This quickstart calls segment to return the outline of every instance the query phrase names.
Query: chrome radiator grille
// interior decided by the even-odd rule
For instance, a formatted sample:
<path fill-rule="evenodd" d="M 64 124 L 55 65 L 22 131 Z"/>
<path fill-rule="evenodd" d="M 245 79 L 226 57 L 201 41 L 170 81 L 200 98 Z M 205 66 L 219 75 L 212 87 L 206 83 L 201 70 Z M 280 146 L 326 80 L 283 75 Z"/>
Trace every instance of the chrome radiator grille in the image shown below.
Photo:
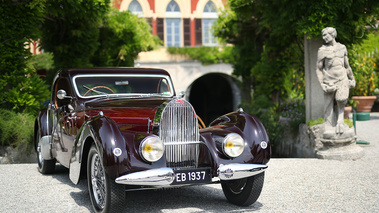
<path fill-rule="evenodd" d="M 199 132 L 198 121 L 194 110 L 190 104 L 187 101 L 179 99 L 175 99 L 168 103 L 162 113 L 160 122 L 159 131 L 160 138 L 164 142 L 167 164 L 168 167 L 175 168 L 196 168 L 198 164 L 199 148 Z"/>

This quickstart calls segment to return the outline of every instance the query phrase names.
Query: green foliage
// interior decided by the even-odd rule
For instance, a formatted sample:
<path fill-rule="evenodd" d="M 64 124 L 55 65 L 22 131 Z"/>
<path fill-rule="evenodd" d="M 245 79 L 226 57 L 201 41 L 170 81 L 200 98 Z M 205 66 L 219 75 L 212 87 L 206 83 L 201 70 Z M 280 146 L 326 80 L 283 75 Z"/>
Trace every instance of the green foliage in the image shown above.
<path fill-rule="evenodd" d="M 29 66 L 25 71 L 25 75 L 24 76 L 17 85 L 13 86 L 11 89 L 6 92 L 7 96 L 7 101 L 6 106 L 17 112 L 26 112 L 30 113 L 35 114 L 43 107 L 44 102 L 48 101 L 49 97 L 49 93 L 48 86 L 44 82 L 35 72 L 35 69 Z"/>
<path fill-rule="evenodd" d="M 52 53 L 47 52 L 45 53 L 37 54 L 32 56 L 29 60 L 29 63 L 32 64 L 35 69 L 38 70 L 44 69 L 45 70 L 50 70 L 54 69 L 54 57 Z"/>
<path fill-rule="evenodd" d="M 32 149 L 33 144 L 34 126 L 35 116 L 25 113 L 17 113 L 9 110 L 1 109 L 0 110 L 0 145 L 5 146 L 9 146 L 18 147 L 22 144 L 24 145 L 23 148 Z"/>
<path fill-rule="evenodd" d="M 201 46 L 199 47 L 168 47 L 167 50 L 170 54 L 180 54 L 189 56 L 191 59 L 200 61 L 204 65 L 220 63 L 232 63 L 233 61 L 233 57 L 231 52 L 233 48 L 233 47 L 229 46 L 225 46 L 221 48 L 219 47 L 215 47 Z"/>
<path fill-rule="evenodd" d="M 229 9 L 224 9 L 216 22 L 213 26 L 215 36 L 219 38 L 221 42 L 229 43 L 234 45 L 234 47 L 231 51 L 231 55 L 233 58 L 231 62 L 234 68 L 234 74 L 242 77 L 243 83 L 242 81 L 243 100 L 249 102 L 251 97 L 250 96 L 251 90 L 253 87 L 253 81 L 254 79 L 251 72 L 252 67 L 261 59 L 261 54 L 263 51 L 265 33 L 260 30 L 259 25 L 261 14 L 259 10 L 255 5 L 253 1 L 243 1 L 232 0 L 228 1 Z"/>
<path fill-rule="evenodd" d="M 27 48 L 31 38 L 36 40 L 40 35 L 38 29 L 44 13 L 44 0 L 19 1 L 1 0 L 0 15 L 0 77 L 0 107 L 15 110 L 20 112 L 26 110 L 34 113 L 41 105 L 40 103 L 46 100 L 46 89 L 41 81 L 35 73 L 35 70 L 29 66 L 27 61 L 31 54 Z"/>
<path fill-rule="evenodd" d="M 108 12 L 110 7 L 110 0 L 55 0 L 46 2 L 46 8 L 47 14 L 44 21 L 41 26 L 42 31 L 41 44 L 42 48 L 46 51 L 54 54 L 54 64 L 56 69 L 59 69 L 73 67 L 92 67 L 90 60 L 99 46 L 99 30 L 103 19 Z"/>
<path fill-rule="evenodd" d="M 262 122 L 266 129 L 268 133 L 271 144 L 274 146 L 280 143 L 284 133 L 284 129 L 288 129 L 292 132 L 298 132 L 299 126 L 301 123 L 305 123 L 305 104 L 304 100 L 300 99 L 292 99 L 280 104 L 273 104 L 266 96 L 262 95 L 253 98 L 252 102 L 245 102 L 241 105 L 245 111 L 250 113 L 256 116 Z"/>
<path fill-rule="evenodd" d="M 307 121 L 307 126 L 311 127 L 317 125 L 323 124 L 324 122 L 324 118 L 320 118 L 316 119 Z M 352 121 L 348 119 L 344 119 L 345 124 L 347 124 L 349 128 L 353 127 L 353 121 Z"/>
<path fill-rule="evenodd" d="M 290 128 L 295 132 L 297 132 L 300 124 L 305 123 L 306 120 L 305 115 L 305 101 L 302 99 L 292 99 L 280 104 L 281 110 L 281 114 L 284 119 L 286 125 Z"/>
<path fill-rule="evenodd" d="M 353 127 L 353 121 L 352 121 L 348 119 L 344 119 L 344 123 L 346 123 L 347 124 L 349 128 Z"/>
<path fill-rule="evenodd" d="M 299 33 L 306 34 L 314 38 L 320 38 L 320 30 L 326 27 L 331 26 L 336 28 L 338 33 L 338 40 L 345 45 L 361 42 L 362 38 L 366 37 L 368 33 L 366 26 L 375 26 L 376 22 L 375 16 L 378 14 L 379 6 L 379 2 L 375 0 L 353 0 L 355 1 L 335 0 L 309 1 L 303 0 L 301 4 L 300 10 L 295 11 L 298 17 L 297 26 L 297 30 Z M 303 17 L 299 17 L 300 13 L 304 15 Z M 300 6 L 300 2 L 297 2 Z"/>
<path fill-rule="evenodd" d="M 222 41 L 233 44 L 235 48 L 235 74 L 242 77 L 245 90 L 254 89 L 255 94 L 268 96 L 274 103 L 288 95 L 305 94 L 298 88 L 296 92 L 292 92 L 293 86 L 302 85 L 301 83 L 292 86 L 288 81 L 294 73 L 304 72 L 303 65 L 303 43 L 304 35 L 313 38 L 321 38 L 321 30 L 329 25 L 336 28 L 338 32 L 338 40 L 348 46 L 354 43 L 359 43 L 368 33 L 367 25 L 373 25 L 379 9 L 379 1 L 373 0 L 339 1 L 331 0 L 312 1 L 304 0 L 296 1 L 284 0 L 280 1 L 274 0 L 229 0 L 229 8 L 223 12 L 214 26 L 215 33 Z"/>
<path fill-rule="evenodd" d="M 349 52 L 350 64 L 356 81 L 356 85 L 351 91 L 351 95 L 356 96 L 366 96 L 375 95 L 374 89 L 378 86 L 379 82 L 378 72 L 379 70 L 378 64 L 379 62 L 379 54 L 370 55 L 370 56 L 363 52 L 359 45 L 353 45 Z"/>
<path fill-rule="evenodd" d="M 325 122 L 324 118 L 320 118 L 312 120 L 307 121 L 307 122 L 306 124 L 310 127 L 317 125 L 322 124 Z"/>
<path fill-rule="evenodd" d="M 364 53 L 368 55 L 369 54 L 377 54 L 379 50 L 379 32 L 375 31 L 377 32 L 375 32 L 368 34 L 367 39 L 363 40 L 361 44 L 359 45 L 360 53 Z"/>
<path fill-rule="evenodd" d="M 102 27 L 100 29 L 100 35 L 99 39 L 100 45 L 91 60 L 92 64 L 96 66 L 126 66 L 130 67 L 134 66 L 134 61 L 140 52 L 151 50 L 162 43 L 158 37 L 151 34 L 151 28 L 144 18 L 141 18 L 133 14 L 129 11 L 125 11 L 121 12 L 114 8 L 104 18 Z"/>

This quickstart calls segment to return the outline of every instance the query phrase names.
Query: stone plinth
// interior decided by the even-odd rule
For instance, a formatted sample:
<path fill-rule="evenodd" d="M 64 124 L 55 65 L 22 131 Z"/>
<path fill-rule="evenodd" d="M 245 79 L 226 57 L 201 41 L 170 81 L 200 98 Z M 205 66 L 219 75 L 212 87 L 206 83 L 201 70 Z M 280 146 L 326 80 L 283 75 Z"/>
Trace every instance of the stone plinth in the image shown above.
<path fill-rule="evenodd" d="M 356 143 L 356 137 L 354 134 L 354 128 L 353 127 L 349 128 L 346 128 L 345 133 L 340 135 L 336 135 L 333 137 L 327 137 L 326 139 L 322 133 L 319 139 L 322 145 L 316 152 L 317 157 L 321 159 L 338 160 L 354 160 L 363 157 L 364 153 L 363 149 L 358 145 Z M 324 127 L 319 130 L 323 131 Z"/>

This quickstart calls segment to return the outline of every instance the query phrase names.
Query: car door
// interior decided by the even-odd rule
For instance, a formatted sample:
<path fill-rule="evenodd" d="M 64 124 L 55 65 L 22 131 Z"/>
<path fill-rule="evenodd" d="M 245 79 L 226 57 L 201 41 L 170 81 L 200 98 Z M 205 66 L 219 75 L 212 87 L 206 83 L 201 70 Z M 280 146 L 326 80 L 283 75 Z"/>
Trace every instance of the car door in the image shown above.
<path fill-rule="evenodd" d="M 75 112 L 74 114 L 73 104 L 72 91 L 68 79 L 62 77 L 57 80 L 54 86 L 54 105 L 55 109 L 54 111 L 53 132 L 53 146 L 56 153 L 56 158 L 63 166 L 69 167 L 69 165 L 71 154 L 73 142 L 75 135 L 73 130 L 76 125 Z M 62 99 L 58 98 L 58 93 L 63 90 L 66 92 L 66 97 Z"/>

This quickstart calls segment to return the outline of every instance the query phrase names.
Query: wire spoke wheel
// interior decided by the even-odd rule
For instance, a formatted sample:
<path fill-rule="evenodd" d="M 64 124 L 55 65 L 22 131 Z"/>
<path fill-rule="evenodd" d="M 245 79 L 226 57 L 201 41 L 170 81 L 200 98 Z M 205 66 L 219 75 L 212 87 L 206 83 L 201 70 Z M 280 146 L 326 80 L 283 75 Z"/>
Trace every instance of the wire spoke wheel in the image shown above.
<path fill-rule="evenodd" d="M 104 168 L 103 162 L 101 157 L 98 151 L 94 145 L 90 148 L 88 155 L 87 166 L 87 175 L 88 187 L 91 201 L 93 208 L 94 212 L 122 212 L 125 205 L 125 189 L 124 185 L 116 184 L 113 179 L 112 181 L 108 176 Z"/>
<path fill-rule="evenodd" d="M 96 153 L 92 158 L 90 171 L 91 173 L 92 190 L 96 204 L 99 208 L 100 209 L 104 209 L 105 205 L 106 192 L 105 187 L 105 178 L 103 168 L 102 168 L 99 155 Z"/>

